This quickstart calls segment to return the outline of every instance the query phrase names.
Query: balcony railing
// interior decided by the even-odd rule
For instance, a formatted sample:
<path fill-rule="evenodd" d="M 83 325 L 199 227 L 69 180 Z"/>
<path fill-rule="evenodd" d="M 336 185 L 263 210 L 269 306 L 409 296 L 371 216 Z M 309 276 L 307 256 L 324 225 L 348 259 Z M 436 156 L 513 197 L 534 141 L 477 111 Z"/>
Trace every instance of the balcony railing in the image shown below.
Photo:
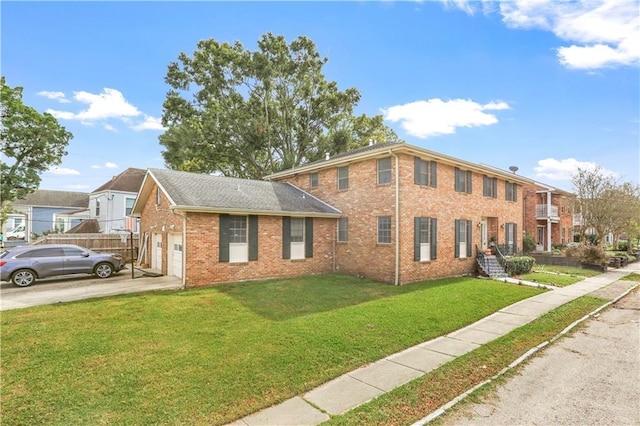
<path fill-rule="evenodd" d="M 536 205 L 536 218 L 540 219 L 541 218 L 559 218 L 558 211 L 558 206 L 545 204 Z"/>

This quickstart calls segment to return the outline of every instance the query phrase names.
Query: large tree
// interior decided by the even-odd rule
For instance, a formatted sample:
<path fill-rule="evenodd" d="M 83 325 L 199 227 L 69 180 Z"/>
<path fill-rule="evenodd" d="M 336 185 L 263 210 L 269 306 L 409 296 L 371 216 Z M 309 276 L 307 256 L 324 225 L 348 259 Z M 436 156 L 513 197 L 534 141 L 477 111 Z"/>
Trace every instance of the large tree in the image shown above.
<path fill-rule="evenodd" d="M 581 234 L 583 239 L 586 231 L 590 229 L 595 230 L 598 240 L 598 244 L 601 248 L 604 243 L 604 236 L 611 231 L 614 235 L 614 243 L 621 232 L 632 232 L 640 214 L 639 186 L 627 182 L 619 183 L 612 174 L 603 171 L 601 167 L 592 168 L 579 168 L 572 178 L 574 189 L 579 205 L 580 213 L 582 217 Z"/>
<path fill-rule="evenodd" d="M 60 125 L 52 115 L 47 113 L 40 113 L 33 108 L 22 104 L 22 87 L 11 88 L 6 84 L 5 77 L 0 77 L 0 107 L 2 122 L 0 126 L 0 137 L 2 149 L 2 158 L 0 158 L 1 187 L 0 200 L 4 202 L 8 202 L 23 198 L 28 194 L 36 190 L 41 182 L 40 174 L 52 166 L 60 164 L 63 156 L 67 154 L 66 148 L 73 135 Z"/>
<path fill-rule="evenodd" d="M 375 141 L 398 141 L 396 134 L 382 122 L 382 117 L 354 116 L 353 111 L 360 98 L 360 93 L 353 87 L 340 92 L 336 83 L 327 81 L 321 69 L 328 59 L 319 55 L 313 42 L 305 37 L 298 37 L 288 45 L 284 37 L 267 33 L 259 40 L 257 51 L 247 51 L 241 43 L 220 43 L 212 39 L 200 41 L 192 57 L 181 52 L 177 62 L 170 63 L 165 81 L 172 87 L 165 101 L 162 121 L 167 130 L 160 138 L 160 143 L 166 148 L 163 154 L 166 165 L 174 169 L 208 173 L 216 172 L 231 176 L 250 178 L 260 178 L 267 174 L 296 166 Z"/>

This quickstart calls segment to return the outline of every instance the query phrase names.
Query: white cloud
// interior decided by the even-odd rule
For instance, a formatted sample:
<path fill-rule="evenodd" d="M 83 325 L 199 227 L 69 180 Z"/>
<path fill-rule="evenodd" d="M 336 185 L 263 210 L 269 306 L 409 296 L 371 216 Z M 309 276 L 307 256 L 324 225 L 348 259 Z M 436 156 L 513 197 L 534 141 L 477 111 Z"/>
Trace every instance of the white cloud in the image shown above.
<path fill-rule="evenodd" d="M 106 162 L 104 165 L 105 168 L 118 168 L 118 165 L 116 163 L 110 162 Z"/>
<path fill-rule="evenodd" d="M 38 94 L 36 95 L 45 97 L 49 99 L 56 100 L 61 103 L 68 103 L 72 102 L 70 100 L 66 98 L 65 94 L 63 92 L 55 91 L 41 91 L 37 93 Z"/>
<path fill-rule="evenodd" d="M 94 169 L 99 169 L 102 167 L 99 165 L 92 165 L 91 168 Z"/>
<path fill-rule="evenodd" d="M 51 173 L 57 175 L 80 175 L 80 172 L 74 169 L 57 167 L 56 165 L 48 170 Z"/>
<path fill-rule="evenodd" d="M 117 130 L 113 125 L 109 124 L 105 124 L 104 127 L 105 129 L 113 132 L 117 132 Z"/>
<path fill-rule="evenodd" d="M 161 119 L 150 116 L 145 114 L 144 117 L 144 121 L 138 124 L 130 127 L 135 131 L 147 130 L 160 130 L 164 131 L 165 127 L 162 126 Z"/>
<path fill-rule="evenodd" d="M 538 165 L 534 169 L 536 173 L 536 177 L 543 179 L 547 179 L 559 181 L 571 181 L 572 176 L 580 169 L 593 170 L 599 167 L 597 163 L 585 161 L 580 161 L 574 158 L 570 158 L 559 160 L 552 158 L 547 158 L 538 161 Z M 617 176 L 615 172 L 602 168 L 601 169 L 602 173 Z"/>
<path fill-rule="evenodd" d="M 504 21 L 509 27 L 521 29 L 537 28 L 553 32 L 558 38 L 575 44 L 558 48 L 558 57 L 561 63 L 569 68 L 590 69 L 630 65 L 638 65 L 640 61 L 640 18 L 637 1 L 605 0 L 586 0 L 567 2 L 560 2 L 548 0 L 519 0 L 517 1 L 500 3 L 500 9 Z"/>
<path fill-rule="evenodd" d="M 568 1 L 546 0 L 517 0 L 497 2 L 503 21 L 508 27 L 516 29 L 538 29 L 551 32 L 560 39 L 566 41 L 570 45 L 558 47 L 557 54 L 559 62 L 568 68 L 583 69 L 595 69 L 622 66 L 638 66 L 640 62 L 640 18 L 637 1 L 617 0 L 586 0 Z M 485 1 L 480 2 L 458 0 L 447 2 L 470 14 L 474 13 L 479 3 L 487 14 L 492 10 L 486 6 L 493 3 Z"/>
<path fill-rule="evenodd" d="M 410 135 L 420 138 L 427 138 L 439 135 L 455 133 L 457 127 L 473 127 L 491 125 L 498 122 L 497 116 L 484 112 L 491 110 L 500 110 L 509 109 L 509 105 L 501 101 L 488 103 L 483 105 L 470 100 L 458 99 L 444 101 L 438 98 L 418 101 L 402 105 L 396 105 L 382 111 L 385 119 L 392 122 L 400 122 L 403 129 Z"/>

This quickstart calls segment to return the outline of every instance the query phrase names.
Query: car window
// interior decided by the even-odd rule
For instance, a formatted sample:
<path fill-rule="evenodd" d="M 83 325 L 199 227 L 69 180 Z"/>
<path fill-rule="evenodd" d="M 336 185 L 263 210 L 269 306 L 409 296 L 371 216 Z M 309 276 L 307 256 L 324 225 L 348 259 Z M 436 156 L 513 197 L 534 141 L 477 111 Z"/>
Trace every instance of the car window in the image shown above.
<path fill-rule="evenodd" d="M 64 256 L 81 256 L 85 253 L 87 253 L 87 251 L 82 249 L 76 248 L 65 247 L 63 248 L 64 252 Z"/>
<path fill-rule="evenodd" d="M 2 253 L 0 253 L 0 258 L 4 258 L 9 252 L 9 251 L 4 250 L 6 251 L 2 251 Z"/>
<path fill-rule="evenodd" d="M 42 248 L 38 249 L 35 249 L 17 256 L 16 257 L 22 258 L 31 257 L 29 258 L 46 257 L 61 257 L 63 254 L 62 249 L 58 248 Z"/>

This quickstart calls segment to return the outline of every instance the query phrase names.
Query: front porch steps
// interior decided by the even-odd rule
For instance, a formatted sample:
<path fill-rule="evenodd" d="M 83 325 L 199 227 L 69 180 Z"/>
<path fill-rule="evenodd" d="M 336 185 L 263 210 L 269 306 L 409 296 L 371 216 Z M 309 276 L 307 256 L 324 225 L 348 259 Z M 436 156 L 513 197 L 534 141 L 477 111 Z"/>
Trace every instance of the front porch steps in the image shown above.
<path fill-rule="evenodd" d="M 477 258 L 477 262 L 482 275 L 483 274 L 494 279 L 504 279 L 509 277 L 498 261 L 496 255 L 485 255 Z"/>

